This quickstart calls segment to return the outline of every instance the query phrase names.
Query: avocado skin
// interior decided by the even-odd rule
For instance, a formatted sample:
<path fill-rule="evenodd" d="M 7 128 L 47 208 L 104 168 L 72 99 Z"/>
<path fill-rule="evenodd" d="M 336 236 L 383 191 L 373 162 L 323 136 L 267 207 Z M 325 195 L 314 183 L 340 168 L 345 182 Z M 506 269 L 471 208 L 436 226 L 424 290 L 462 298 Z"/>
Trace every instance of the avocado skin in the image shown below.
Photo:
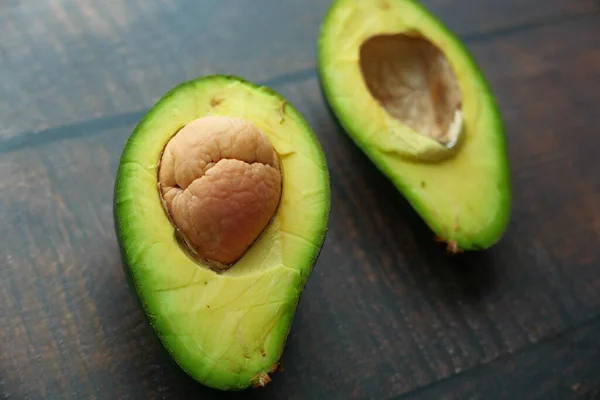
<path fill-rule="evenodd" d="M 235 392 L 258 386 L 258 377 L 246 382 L 242 382 L 238 385 L 222 384 L 211 382 L 201 381 L 194 377 L 179 361 L 155 326 L 152 318 L 148 312 L 148 307 L 142 299 L 141 291 L 136 281 L 132 270 L 132 266 L 127 256 L 122 233 L 122 228 L 119 218 L 118 192 L 121 179 L 125 179 L 119 168 L 117 172 L 113 192 L 113 219 L 115 232 L 121 260 L 121 267 L 125 276 L 130 294 L 133 296 L 135 304 L 144 314 L 144 321 L 154 340 L 158 341 L 161 354 L 169 364 L 175 366 L 195 381 L 210 389 Z M 236 76 L 215 74 L 199 77 L 179 84 L 167 92 L 147 111 L 129 137 L 124 147 L 119 164 L 124 159 L 127 152 L 128 145 L 138 132 L 144 121 L 151 116 L 153 109 L 159 105 L 182 88 L 188 85 L 193 85 L 200 80 L 209 80 L 216 79 L 231 82 L 241 83 L 255 89 L 265 91 L 280 100 L 286 102 L 286 107 L 294 107 L 289 102 L 271 88 L 257 84 Z M 297 296 L 295 296 L 293 304 L 293 312 L 295 312 L 308 280 L 324 246 L 330 218 L 331 202 L 329 170 L 325 169 L 323 173 L 328 185 L 324 188 L 327 200 L 325 216 L 323 223 L 324 228 L 318 238 L 318 246 L 315 250 L 315 254 L 310 260 L 311 267 L 308 272 L 300 273 L 300 284 L 296 289 Z M 270 368 L 268 374 L 270 375 L 278 371 L 279 361 L 283 353 L 291 326 L 291 322 L 282 334 L 284 338 L 278 351 L 277 359 Z M 302 123 L 310 132 L 314 131 L 303 118 Z M 321 146 L 316 136 L 313 133 L 312 138 L 317 146 Z M 328 166 L 325 153 L 321 152 L 324 164 Z"/>
<path fill-rule="evenodd" d="M 489 229 L 486 234 L 476 238 L 460 236 L 454 240 L 450 240 L 445 230 L 437 229 L 432 222 L 436 217 L 422 207 L 419 198 L 405 191 L 402 179 L 394 170 L 390 169 L 377 153 L 367 148 L 357 135 L 351 121 L 341 118 L 340 114 L 336 112 L 334 90 L 325 77 L 324 44 L 326 29 L 333 14 L 337 3 L 343 0 L 333 0 L 323 19 L 317 42 L 317 70 L 320 91 L 329 113 L 357 147 L 394 186 L 408 202 L 424 224 L 431 230 L 437 241 L 448 243 L 450 249 L 452 242 L 457 247 L 456 251 L 482 251 L 491 248 L 501 240 L 507 229 L 511 219 L 512 203 L 512 187 L 506 130 L 499 106 L 488 82 L 479 65 L 465 45 L 448 27 L 423 5 L 415 0 L 389 0 L 393 3 L 406 3 L 406 7 L 417 8 L 425 14 L 443 30 L 446 38 L 459 48 L 461 57 L 465 59 L 474 71 L 470 78 L 477 80 L 483 92 L 488 95 L 489 107 L 495 117 L 495 129 L 498 135 L 502 140 L 497 152 L 502 154 L 503 207 L 499 214 L 493 217 L 495 222 L 493 229 Z"/>
<path fill-rule="evenodd" d="M 121 269 L 126 280 L 129 294 L 138 310 L 142 311 L 142 322 L 145 326 L 145 330 L 153 343 L 159 351 L 161 361 L 163 361 L 170 366 L 173 371 L 184 372 L 185 376 L 191 377 L 186 373 L 176 361 L 162 341 L 159 336 L 155 334 L 153 324 L 151 319 L 147 313 L 145 306 L 140 297 L 134 279 L 132 272 L 127 261 L 123 246 L 121 244 L 121 237 L 118 227 L 117 229 L 116 208 L 113 200 L 113 218 L 119 251 Z"/>

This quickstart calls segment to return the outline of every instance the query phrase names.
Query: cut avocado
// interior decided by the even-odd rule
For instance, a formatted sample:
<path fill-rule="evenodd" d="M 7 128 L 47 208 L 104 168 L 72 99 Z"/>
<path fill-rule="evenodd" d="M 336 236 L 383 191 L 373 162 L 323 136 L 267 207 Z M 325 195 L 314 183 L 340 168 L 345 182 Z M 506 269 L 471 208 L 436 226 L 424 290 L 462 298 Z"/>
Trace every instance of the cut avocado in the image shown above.
<path fill-rule="evenodd" d="M 313 131 L 295 108 L 275 92 L 235 77 L 214 75 L 183 83 L 169 92 L 152 107 L 136 128 L 125 146 L 117 172 L 114 204 L 116 231 L 129 281 L 158 337 L 168 352 L 184 371 L 204 385 L 222 390 L 240 390 L 252 385 L 263 386 L 270 380 L 269 375 L 276 370 L 300 296 L 322 246 L 328 221 L 330 203 L 329 178 L 325 156 Z M 258 171 L 267 170 L 274 176 L 277 167 L 282 179 L 270 181 L 281 185 L 274 211 L 256 238 L 233 260 L 231 254 L 205 253 L 216 259 L 203 258 L 191 244 L 194 240 L 191 232 L 185 240 L 186 230 L 176 224 L 175 208 L 168 208 L 169 190 L 163 190 L 165 185 L 182 195 L 194 185 L 181 182 L 213 178 L 224 189 L 194 193 L 188 205 L 203 204 L 209 208 L 228 201 L 228 196 L 239 195 L 231 205 L 247 217 L 219 214 L 223 210 L 211 209 L 204 216 L 219 215 L 215 225 L 205 226 L 199 223 L 192 231 L 210 241 L 220 234 L 211 230 L 235 226 L 240 229 L 252 222 L 253 208 L 263 207 L 261 194 L 267 190 L 257 177 Z M 183 150 L 199 145 L 217 146 L 197 160 L 189 159 L 177 164 L 166 156 L 165 147 L 190 125 Z M 234 118 L 243 125 L 239 130 L 248 133 L 248 138 L 233 134 L 221 141 L 220 118 Z M 197 141 L 189 131 L 193 123 L 197 127 L 213 126 L 211 136 Z M 202 178 L 186 176 L 185 166 L 203 163 Z M 252 135 L 263 141 L 251 151 L 242 151 Z M 219 180 L 238 168 L 246 168 L 242 174 L 225 182 Z M 159 174 L 175 164 L 173 183 Z M 186 209 L 192 219 L 200 208 Z M 226 238 L 222 243 L 229 244 L 239 239 Z M 167 149 L 178 158 L 177 150 Z M 274 149 L 277 159 L 269 156 Z M 237 235 L 235 229 L 228 234 Z"/>
<path fill-rule="evenodd" d="M 346 132 L 370 159 L 391 181 L 439 238 L 453 251 L 486 249 L 496 243 L 504 233 L 509 219 L 511 199 L 508 159 L 503 125 L 498 108 L 483 75 L 461 42 L 437 19 L 417 2 L 409 0 L 335 0 L 323 23 L 318 44 L 318 70 L 324 94 L 333 112 Z"/>

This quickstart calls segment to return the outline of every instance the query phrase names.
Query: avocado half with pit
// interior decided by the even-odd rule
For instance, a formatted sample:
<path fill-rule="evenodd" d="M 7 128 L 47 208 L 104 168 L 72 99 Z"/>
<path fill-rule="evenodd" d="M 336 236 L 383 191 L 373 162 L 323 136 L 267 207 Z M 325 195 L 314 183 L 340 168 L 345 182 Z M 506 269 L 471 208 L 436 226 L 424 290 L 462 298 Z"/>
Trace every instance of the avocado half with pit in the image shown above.
<path fill-rule="evenodd" d="M 446 242 L 450 251 L 485 249 L 495 244 L 503 235 L 508 223 L 511 205 L 511 193 L 506 141 L 500 112 L 482 73 L 462 43 L 440 21 L 417 2 L 409 0 L 335 0 L 324 19 L 318 43 L 318 70 L 324 94 L 333 112 L 346 132 L 404 196 L 441 241 Z"/>
<path fill-rule="evenodd" d="M 330 203 L 329 177 L 324 153 L 314 133 L 298 111 L 275 92 L 235 77 L 217 75 L 204 77 L 178 85 L 158 101 L 141 121 L 125 145 L 117 172 L 114 205 L 116 231 L 130 284 L 140 301 L 153 329 L 170 355 L 190 376 L 207 386 L 225 390 L 236 390 L 268 383 L 279 362 L 300 296 L 320 252 L 327 227 Z"/>

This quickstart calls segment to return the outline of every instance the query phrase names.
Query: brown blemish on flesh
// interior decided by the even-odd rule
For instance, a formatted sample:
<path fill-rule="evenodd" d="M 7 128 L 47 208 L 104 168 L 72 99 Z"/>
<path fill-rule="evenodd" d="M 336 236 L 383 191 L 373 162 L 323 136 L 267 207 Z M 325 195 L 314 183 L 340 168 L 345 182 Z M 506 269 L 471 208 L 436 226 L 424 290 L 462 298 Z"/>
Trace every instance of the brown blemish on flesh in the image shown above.
<path fill-rule="evenodd" d="M 280 106 L 279 111 L 280 117 L 279 124 L 282 124 L 284 120 L 285 114 L 285 107 L 287 103 L 285 100 L 283 100 Z"/>
<path fill-rule="evenodd" d="M 224 100 L 224 99 L 217 97 L 213 97 L 212 99 L 211 97 L 210 103 L 211 107 L 215 107 L 222 103 Z"/>

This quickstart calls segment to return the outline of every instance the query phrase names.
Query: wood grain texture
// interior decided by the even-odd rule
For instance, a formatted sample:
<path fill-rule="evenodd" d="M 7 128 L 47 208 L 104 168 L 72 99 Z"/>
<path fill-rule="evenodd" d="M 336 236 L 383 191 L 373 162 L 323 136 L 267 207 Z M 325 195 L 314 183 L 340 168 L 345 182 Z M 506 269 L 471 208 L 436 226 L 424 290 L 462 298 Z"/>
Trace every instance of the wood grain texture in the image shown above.
<path fill-rule="evenodd" d="M 547 340 L 543 340 L 516 353 L 499 358 L 486 365 L 456 375 L 446 380 L 441 381 L 400 397 L 404 400 L 417 399 L 483 399 L 498 398 L 507 399 L 511 398 L 524 399 L 597 399 L 600 395 L 600 366 L 597 360 L 600 355 L 600 321 L 594 320 L 569 330 Z"/>
<path fill-rule="evenodd" d="M 188 398 L 385 399 L 402 395 L 409 399 L 596 398 L 600 387 L 600 323 L 600 186 L 598 161 L 600 121 L 600 18 L 597 1 L 548 0 L 542 8 L 535 1 L 425 1 L 462 35 L 488 77 L 506 119 L 514 189 L 514 215 L 504 240 L 488 252 L 448 257 L 395 189 L 348 139 L 328 112 L 314 73 L 314 39 L 327 2 L 264 2 L 236 1 L 228 8 L 208 2 L 163 2 L 53 0 L 45 3 L 4 3 L 0 4 L 0 66 L 3 78 L 0 99 L 0 277 L 0 398 L 31 399 L 45 398 L 172 399 Z M 120 152 L 133 127 L 156 98 L 177 82 L 208 72 L 232 72 L 272 86 L 294 103 L 315 129 L 326 152 L 331 170 L 332 208 L 330 228 L 321 256 L 299 305 L 283 359 L 284 370 L 266 389 L 229 395 L 202 388 L 183 374 L 161 351 L 130 294 L 121 269 L 112 218 L 112 189 Z"/>
<path fill-rule="evenodd" d="M 190 0 L 160 0 L 149 2 L 137 0 L 48 0 L 40 2 L 4 3 L 0 6 L 0 68 L 3 78 L 0 96 L 0 139 L 110 115 L 147 109 L 159 96 L 180 81 L 215 72 L 242 75 L 249 79 L 261 81 L 296 70 L 314 67 L 318 30 L 329 2 L 321 0 L 290 1 L 230 0 L 225 8 L 217 2 Z M 462 37 L 473 39 L 570 18 L 600 10 L 597 0 L 546 0 L 542 8 L 537 1 L 428 0 L 423 2 Z"/>

